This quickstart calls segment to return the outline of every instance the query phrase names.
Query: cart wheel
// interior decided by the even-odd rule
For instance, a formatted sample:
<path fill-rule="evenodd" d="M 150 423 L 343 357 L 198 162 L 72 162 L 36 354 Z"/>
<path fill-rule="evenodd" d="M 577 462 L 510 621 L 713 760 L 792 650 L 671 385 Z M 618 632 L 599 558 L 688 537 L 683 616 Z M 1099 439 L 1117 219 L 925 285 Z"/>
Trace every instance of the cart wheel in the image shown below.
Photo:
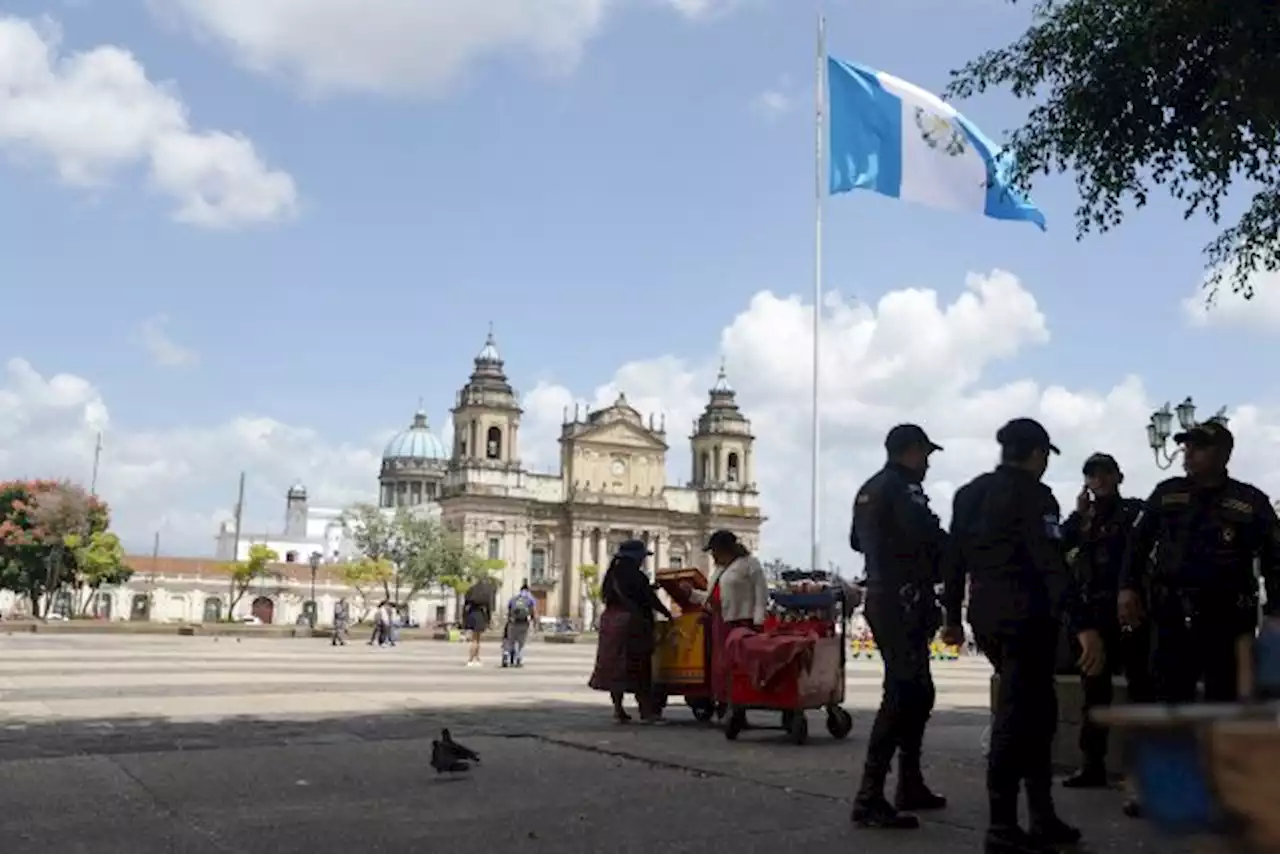
<path fill-rule="evenodd" d="M 791 717 L 788 723 L 787 731 L 789 736 L 794 743 L 801 746 L 807 742 L 809 733 L 808 728 L 807 716 L 802 712 L 796 712 Z"/>
<path fill-rule="evenodd" d="M 727 711 L 728 716 L 725 725 L 724 732 L 726 739 L 732 741 L 736 740 L 742 731 L 745 725 L 745 712 L 730 707 Z"/>
<path fill-rule="evenodd" d="M 689 703 L 694 717 L 697 722 L 704 724 L 710 723 L 714 715 L 715 710 L 714 705 L 709 701 L 702 700 Z"/>
<path fill-rule="evenodd" d="M 723 703 L 717 703 L 714 708 L 714 712 L 716 720 L 723 720 L 728 710 L 727 704 Z"/>
<path fill-rule="evenodd" d="M 837 740 L 843 740 L 851 733 L 853 726 L 853 719 L 851 714 L 839 706 L 833 706 L 828 709 L 826 724 L 829 733 Z"/>

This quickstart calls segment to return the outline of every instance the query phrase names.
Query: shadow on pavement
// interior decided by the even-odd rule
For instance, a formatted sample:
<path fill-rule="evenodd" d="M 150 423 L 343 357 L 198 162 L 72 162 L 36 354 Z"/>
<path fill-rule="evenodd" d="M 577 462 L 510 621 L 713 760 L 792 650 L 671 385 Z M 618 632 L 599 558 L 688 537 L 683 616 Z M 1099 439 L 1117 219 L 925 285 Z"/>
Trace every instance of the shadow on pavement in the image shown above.
<path fill-rule="evenodd" d="M 731 743 L 717 727 L 700 725 L 678 704 L 669 709 L 669 726 L 615 725 L 603 696 L 598 701 L 413 709 L 394 714 L 254 716 L 215 719 L 5 720 L 0 738 L 0 849 L 9 854 L 58 850 L 100 854 L 336 852 L 442 851 L 480 847 L 488 851 L 569 854 L 592 852 L 799 851 L 818 845 L 855 846 L 868 854 L 978 849 L 985 813 L 980 736 L 990 717 L 986 709 L 947 709 L 934 715 L 927 744 L 930 780 L 953 804 L 910 835 L 853 831 L 847 823 L 848 803 L 857 781 L 871 713 L 857 712 L 851 738 L 837 742 L 826 733 L 820 713 L 811 713 L 811 740 L 804 747 L 789 743 L 770 713 L 752 712 L 753 728 Z M 1116 792 L 1060 794 L 1063 815 L 1083 825 L 1098 850 L 1181 850 L 1119 817 Z M 482 764 L 460 780 L 438 776 L 429 768 L 430 742 L 444 725 L 482 755 Z"/>

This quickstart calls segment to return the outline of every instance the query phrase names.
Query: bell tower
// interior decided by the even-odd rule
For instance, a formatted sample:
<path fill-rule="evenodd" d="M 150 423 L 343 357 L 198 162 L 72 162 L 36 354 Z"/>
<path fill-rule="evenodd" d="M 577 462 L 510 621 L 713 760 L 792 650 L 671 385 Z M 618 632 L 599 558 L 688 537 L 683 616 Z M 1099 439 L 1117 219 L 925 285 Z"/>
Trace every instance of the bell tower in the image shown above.
<path fill-rule="evenodd" d="M 522 412 L 515 393 L 504 372 L 504 363 L 498 350 L 491 327 L 484 345 L 474 361 L 474 368 L 468 382 L 459 392 L 452 412 L 454 431 L 452 462 L 455 467 L 480 465 L 484 467 L 519 468 L 518 440 L 519 424 Z"/>
<path fill-rule="evenodd" d="M 709 401 L 702 414 L 694 423 L 691 444 L 693 467 L 691 485 L 700 491 L 756 492 L 753 453 L 754 438 L 749 420 L 743 415 L 736 401 L 736 393 L 728 382 L 725 368 L 722 362 L 714 387 L 709 391 Z"/>

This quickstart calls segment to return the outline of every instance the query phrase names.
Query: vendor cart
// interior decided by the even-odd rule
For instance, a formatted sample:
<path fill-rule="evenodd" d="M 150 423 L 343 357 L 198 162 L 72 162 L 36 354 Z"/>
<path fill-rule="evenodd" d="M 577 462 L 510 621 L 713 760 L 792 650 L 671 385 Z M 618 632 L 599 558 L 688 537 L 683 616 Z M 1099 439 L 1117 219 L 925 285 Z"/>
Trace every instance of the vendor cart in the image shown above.
<path fill-rule="evenodd" d="M 710 682 L 711 645 L 707 614 L 686 595 L 684 584 L 699 590 L 706 590 L 707 580 L 697 568 L 657 570 L 656 585 L 667 594 L 675 605 L 673 619 L 656 623 L 655 648 L 653 660 L 654 701 L 659 710 L 664 709 L 671 697 L 683 697 L 698 722 L 709 723 L 715 715 L 716 706 L 713 700 Z"/>
<path fill-rule="evenodd" d="M 804 592 L 771 592 L 772 613 L 761 632 L 729 639 L 725 654 L 738 642 L 744 646 L 740 654 L 730 655 L 728 671 L 728 716 L 725 727 L 726 739 L 736 740 L 744 728 L 746 710 L 765 710 L 781 712 L 782 726 L 795 744 L 804 744 L 809 736 L 807 710 L 824 709 L 827 729 L 835 739 L 845 739 L 853 729 L 852 715 L 842 707 L 845 697 L 846 643 L 848 616 L 841 587 L 826 587 Z M 769 668 L 750 663 L 747 646 L 780 648 L 783 653 Z"/>

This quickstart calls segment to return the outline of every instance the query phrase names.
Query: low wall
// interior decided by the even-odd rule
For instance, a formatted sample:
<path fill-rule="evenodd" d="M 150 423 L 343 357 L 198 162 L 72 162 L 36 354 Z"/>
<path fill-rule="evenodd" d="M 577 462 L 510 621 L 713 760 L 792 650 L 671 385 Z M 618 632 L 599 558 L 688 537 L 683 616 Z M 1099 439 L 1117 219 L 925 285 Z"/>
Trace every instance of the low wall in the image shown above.
<path fill-rule="evenodd" d="M 314 629 L 304 625 L 258 625 L 239 623 L 216 623 L 194 624 L 147 622 L 80 620 L 62 621 L 20 620 L 0 620 L 0 634 L 33 633 L 72 635 L 109 634 L 113 635 L 182 636 L 289 638 L 331 638 L 332 628 L 321 626 Z M 397 639 L 401 641 L 433 640 L 449 641 L 449 633 L 433 628 L 403 628 L 398 630 Z M 550 643 L 573 643 L 594 642 L 597 637 L 593 634 L 539 632 L 531 637 Z M 372 624 L 358 624 L 349 629 L 350 638 L 367 640 L 373 629 Z M 501 642 L 502 631 L 488 631 L 484 636 L 485 642 Z"/>
<path fill-rule="evenodd" d="M 1055 768 L 1062 770 L 1075 769 L 1079 767 L 1081 760 L 1079 745 L 1080 732 L 1083 721 L 1083 688 L 1079 677 L 1071 675 L 1057 675 L 1056 680 L 1058 707 L 1058 719 L 1052 755 Z M 1113 731 L 1110 738 L 1108 753 L 1108 766 L 1113 773 L 1118 773 L 1124 748 L 1123 735 Z M 1118 705 L 1127 702 L 1127 686 L 1123 677 L 1116 677 L 1114 681 L 1113 702 Z M 1000 676 L 993 675 L 991 679 L 990 694 L 992 709 L 995 704 Z"/>

